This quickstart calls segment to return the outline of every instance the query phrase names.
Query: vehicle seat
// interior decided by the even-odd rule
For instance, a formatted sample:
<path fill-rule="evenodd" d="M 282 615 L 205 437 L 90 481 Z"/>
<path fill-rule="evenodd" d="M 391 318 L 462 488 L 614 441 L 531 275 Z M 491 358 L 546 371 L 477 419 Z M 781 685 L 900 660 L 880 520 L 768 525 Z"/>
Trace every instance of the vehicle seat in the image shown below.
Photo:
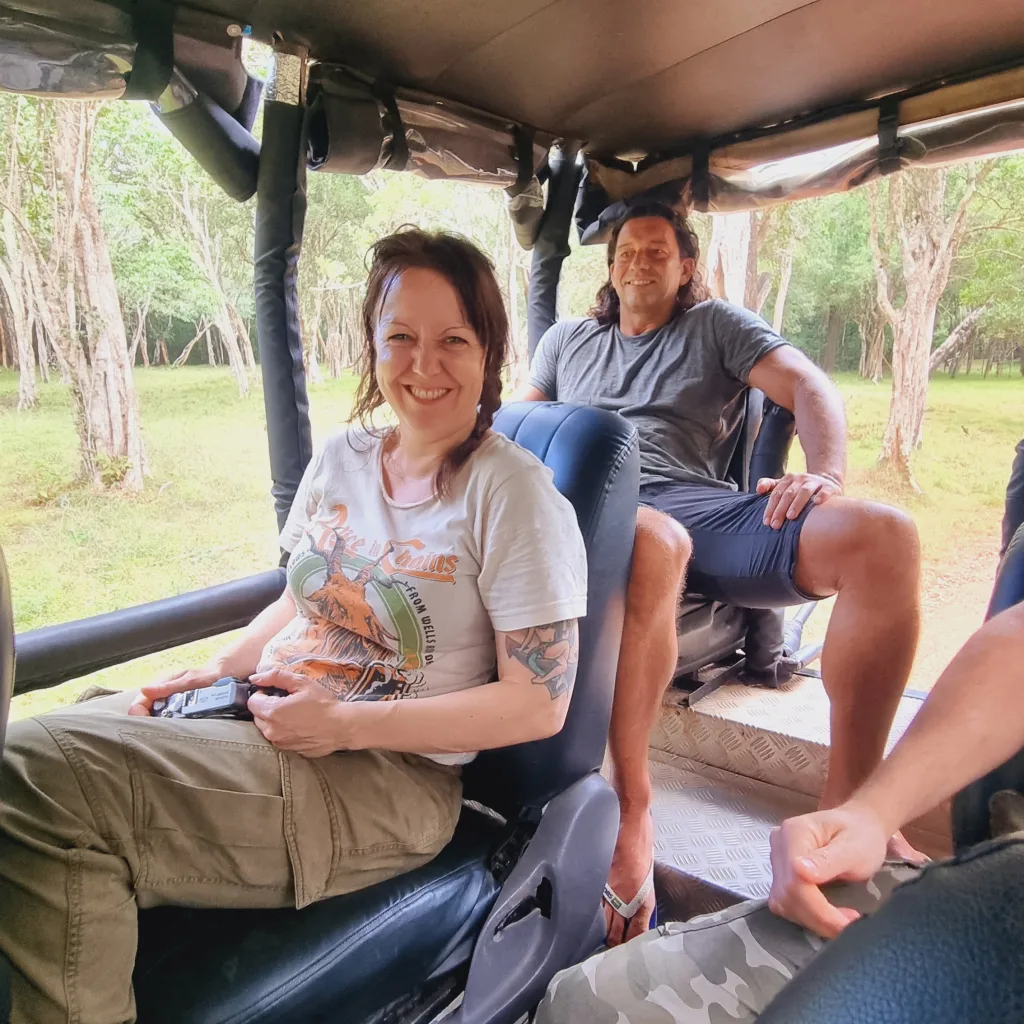
<path fill-rule="evenodd" d="M 0 755 L 2 755 L 14 683 L 15 661 L 13 609 L 13 601 L 8 572 L 2 550 L 0 550 Z M 10 1011 L 9 962 L 0 953 L 0 1022 L 7 1022 Z"/>
<path fill-rule="evenodd" d="M 139 1024 L 239 1024 L 381 1021 L 386 1010 L 404 1021 L 427 1019 L 459 990 L 468 970 L 463 1005 L 449 1021 L 513 1021 L 538 1001 L 553 973 L 592 952 L 601 939 L 599 904 L 617 830 L 618 806 L 614 793 L 598 773 L 606 742 L 633 537 L 639 477 L 636 431 L 621 418 L 598 410 L 551 403 L 522 403 L 501 409 L 494 426 L 536 454 L 553 470 L 554 482 L 575 508 L 589 557 L 588 614 L 581 624 L 577 680 L 564 729 L 551 739 L 484 753 L 464 771 L 464 795 L 505 818 L 465 807 L 452 843 L 431 864 L 385 883 L 299 910 L 230 911 L 157 908 L 140 912 L 140 938 L 135 977 Z"/>

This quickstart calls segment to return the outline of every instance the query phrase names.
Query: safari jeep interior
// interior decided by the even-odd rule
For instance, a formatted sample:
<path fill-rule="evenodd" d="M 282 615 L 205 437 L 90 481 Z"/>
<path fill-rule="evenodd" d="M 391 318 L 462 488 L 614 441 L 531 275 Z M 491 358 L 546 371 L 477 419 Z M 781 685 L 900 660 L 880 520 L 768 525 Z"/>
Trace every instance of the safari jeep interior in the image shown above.
<path fill-rule="evenodd" d="M 850 189 L 916 164 L 933 166 L 1024 148 L 1024 23 L 1019 0 L 862 0 L 740 0 L 726 5 L 677 0 L 528 0 L 514 5 L 486 0 L 392 0 L 345 4 L 323 0 L 0 0 L 0 89 L 40 96 L 143 100 L 231 198 L 255 201 L 255 298 L 275 511 L 282 524 L 313 449 L 296 297 L 309 173 L 405 172 L 502 188 L 521 245 L 533 251 L 529 308 L 531 346 L 554 318 L 558 279 L 574 222 L 582 243 L 602 243 L 613 220 L 639 195 L 719 213 Z M 495 427 L 543 458 L 577 513 L 590 560 L 589 612 L 581 630 L 579 674 L 566 725 L 553 739 L 482 755 L 466 773 L 466 804 L 454 841 L 432 864 L 390 882 L 298 911 L 219 911 L 164 908 L 142 911 L 135 983 L 141 1024 L 372 1022 L 514 1022 L 532 1010 L 555 971 L 583 959 L 602 942 L 601 897 L 617 826 L 616 797 L 601 775 L 630 557 L 639 477 L 636 436 L 624 420 L 593 409 L 543 403 L 503 407 Z M 767 835 L 778 820 L 814 805 L 828 758 L 828 706 L 812 665 L 819 648 L 800 641 L 809 606 L 774 624 L 753 656 L 746 613 L 692 596 L 680 609 L 678 678 L 651 739 L 659 914 L 678 920 L 768 891 Z M 241 626 L 281 592 L 281 568 L 166 600 L 14 636 L 9 583 L 0 557 L 0 740 L 11 697 Z M 752 391 L 731 475 L 740 488 L 783 467 L 793 434 L 792 416 Z M 939 855 L 978 837 L 989 779 L 959 797 L 953 811 L 939 807 L 907 834 L 917 848 Z M 1024 542 L 1020 529 L 1000 572 L 993 610 L 1024 597 Z M 246 38 L 271 47 L 267 81 L 248 75 L 241 60 Z M 859 1016 L 863 993 L 845 993 L 851 1020 L 903 1020 L 892 1012 Z M 909 693 L 900 704 L 894 736 L 913 718 L 922 698 Z M 1001 785 L 1024 782 L 1021 758 L 1002 769 Z M 789 1021 L 817 1019 L 794 1005 Z"/>

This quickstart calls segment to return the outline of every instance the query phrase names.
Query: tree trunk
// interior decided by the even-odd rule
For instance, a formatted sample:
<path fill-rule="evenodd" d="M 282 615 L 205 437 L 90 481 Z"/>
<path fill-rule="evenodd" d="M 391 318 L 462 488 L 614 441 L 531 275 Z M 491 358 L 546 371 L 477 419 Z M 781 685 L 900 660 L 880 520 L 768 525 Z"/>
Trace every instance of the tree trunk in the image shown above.
<path fill-rule="evenodd" d="M 28 321 L 23 297 L 7 266 L 0 259 L 0 292 L 4 298 L 5 321 L 13 338 L 19 372 L 18 400 L 17 409 L 21 411 L 36 407 L 38 403 L 35 374 L 35 362 L 32 346 L 31 327 Z M 5 240 L 8 256 L 13 255 L 5 230 Z"/>
<path fill-rule="evenodd" d="M 880 241 L 877 185 L 868 191 L 871 214 L 870 237 L 879 309 L 893 328 L 892 393 L 888 423 L 884 433 L 879 462 L 890 467 L 914 489 L 919 491 L 911 469 L 911 453 L 922 444 L 932 338 L 937 307 L 945 287 L 962 232 L 969 203 L 992 165 L 988 165 L 980 171 L 972 169 L 963 195 L 952 214 L 945 213 L 947 174 L 945 170 L 906 171 L 888 180 L 888 237 L 884 245 Z M 893 303 L 888 251 L 898 239 L 905 301 L 898 310 Z"/>
<path fill-rule="evenodd" d="M 825 373 L 831 374 L 835 372 L 840 338 L 844 323 L 844 318 L 840 310 L 834 306 L 829 306 L 826 321 L 826 337 L 821 359 L 821 367 Z"/>
<path fill-rule="evenodd" d="M 707 260 L 708 282 L 713 295 L 740 306 L 744 306 L 746 293 L 747 269 L 750 247 L 751 217 L 749 212 L 713 215 L 713 225 Z"/>
<path fill-rule="evenodd" d="M 884 320 L 879 316 L 872 319 L 872 327 L 867 337 L 867 342 L 864 349 L 861 376 L 877 384 L 881 382 L 884 372 L 885 330 Z"/>
<path fill-rule="evenodd" d="M 959 354 L 959 349 L 967 343 L 976 324 L 987 308 L 983 306 L 968 312 L 954 328 L 947 337 L 931 354 L 929 364 L 929 371 L 934 372 L 942 364 L 952 362 L 955 367 Z"/>
<path fill-rule="evenodd" d="M 774 331 L 778 334 L 782 335 L 786 302 L 793 269 L 794 256 L 792 247 L 787 247 L 782 257 L 782 262 L 780 280 L 774 307 L 772 325 Z"/>

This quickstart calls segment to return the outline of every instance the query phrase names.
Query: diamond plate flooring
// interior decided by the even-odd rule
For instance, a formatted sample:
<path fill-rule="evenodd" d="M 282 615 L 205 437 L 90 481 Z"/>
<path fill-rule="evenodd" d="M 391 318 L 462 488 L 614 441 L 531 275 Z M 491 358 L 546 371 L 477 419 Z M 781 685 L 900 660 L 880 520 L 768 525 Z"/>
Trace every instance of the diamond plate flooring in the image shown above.
<path fill-rule="evenodd" d="M 769 833 L 782 819 L 814 809 L 815 798 L 669 753 L 651 750 L 650 768 L 654 793 L 655 861 L 745 898 L 765 898 L 770 890 Z M 910 828 L 906 836 L 916 847 L 933 856 L 943 856 L 946 838 L 933 832 Z"/>
<path fill-rule="evenodd" d="M 691 707 L 685 706 L 685 693 L 671 689 L 651 738 L 652 751 L 660 751 L 799 794 L 816 797 L 820 794 L 827 772 L 829 752 L 829 703 L 820 680 L 800 677 L 776 690 L 729 683 Z M 914 824 L 940 837 L 939 853 L 950 851 L 948 803 L 921 818 Z M 902 736 L 923 701 L 920 697 L 905 696 L 901 699 L 889 738 L 888 749 Z"/>

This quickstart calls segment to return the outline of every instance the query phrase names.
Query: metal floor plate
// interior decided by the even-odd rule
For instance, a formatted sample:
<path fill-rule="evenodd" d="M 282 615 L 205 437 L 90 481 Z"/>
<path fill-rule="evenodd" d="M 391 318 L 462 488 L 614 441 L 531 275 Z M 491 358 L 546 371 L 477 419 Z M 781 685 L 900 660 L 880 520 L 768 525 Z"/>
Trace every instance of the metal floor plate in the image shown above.
<path fill-rule="evenodd" d="M 769 833 L 785 818 L 815 809 L 815 798 L 661 751 L 651 751 L 650 769 L 654 793 L 655 861 L 746 898 L 766 898 L 770 889 Z M 909 827 L 906 837 L 915 847 L 934 857 L 945 856 L 947 840 L 941 834 Z"/>

